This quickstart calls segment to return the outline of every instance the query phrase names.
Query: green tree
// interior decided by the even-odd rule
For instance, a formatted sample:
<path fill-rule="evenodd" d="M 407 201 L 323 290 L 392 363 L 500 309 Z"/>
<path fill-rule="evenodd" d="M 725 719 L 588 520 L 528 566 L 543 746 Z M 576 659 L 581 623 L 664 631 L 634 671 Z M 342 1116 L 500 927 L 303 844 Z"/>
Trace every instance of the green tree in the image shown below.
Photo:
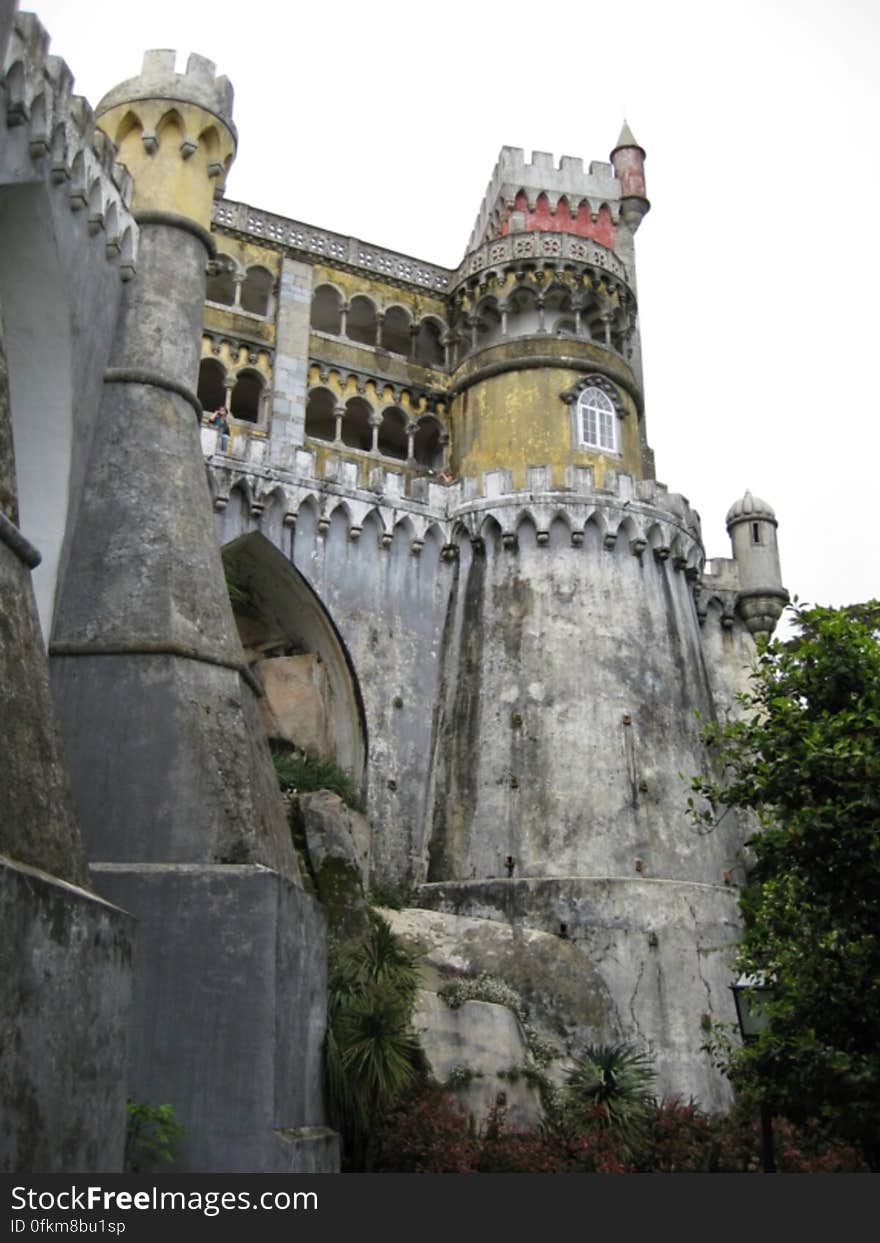
<path fill-rule="evenodd" d="M 719 777 L 693 779 L 692 814 L 709 826 L 731 807 L 755 814 L 758 827 L 749 840 L 754 862 L 741 900 L 746 929 L 737 964 L 743 973 L 767 973 L 774 981 L 765 1033 L 733 1056 L 729 1073 L 743 1099 L 763 1102 L 796 1121 L 816 1116 L 840 1136 L 861 1143 L 874 1169 L 880 1159 L 880 601 L 843 608 L 794 606 L 795 637 L 761 645 L 750 691 L 741 696 L 743 719 L 706 729 L 705 738 L 717 759 Z"/>

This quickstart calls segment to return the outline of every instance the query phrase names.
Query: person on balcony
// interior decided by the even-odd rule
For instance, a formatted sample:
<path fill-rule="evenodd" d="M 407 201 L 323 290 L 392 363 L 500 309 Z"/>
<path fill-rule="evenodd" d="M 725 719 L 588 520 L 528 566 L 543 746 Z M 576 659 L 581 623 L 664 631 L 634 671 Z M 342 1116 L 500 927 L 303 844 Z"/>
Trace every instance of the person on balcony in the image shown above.
<path fill-rule="evenodd" d="M 230 430 L 228 420 L 228 411 L 223 405 L 216 410 L 210 422 L 210 426 L 214 427 L 219 433 L 219 441 L 218 452 L 225 452 L 229 438 Z"/>

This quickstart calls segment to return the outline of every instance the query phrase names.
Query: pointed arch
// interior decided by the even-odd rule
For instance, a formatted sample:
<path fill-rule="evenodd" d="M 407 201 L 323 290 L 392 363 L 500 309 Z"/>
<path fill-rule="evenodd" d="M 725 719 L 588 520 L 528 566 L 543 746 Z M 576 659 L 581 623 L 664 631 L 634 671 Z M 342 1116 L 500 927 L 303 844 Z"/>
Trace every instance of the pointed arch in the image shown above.
<path fill-rule="evenodd" d="M 160 146 L 165 142 L 170 142 L 177 146 L 184 141 L 186 130 L 182 116 L 176 108 L 169 108 L 160 118 L 156 126 L 155 133 Z"/>

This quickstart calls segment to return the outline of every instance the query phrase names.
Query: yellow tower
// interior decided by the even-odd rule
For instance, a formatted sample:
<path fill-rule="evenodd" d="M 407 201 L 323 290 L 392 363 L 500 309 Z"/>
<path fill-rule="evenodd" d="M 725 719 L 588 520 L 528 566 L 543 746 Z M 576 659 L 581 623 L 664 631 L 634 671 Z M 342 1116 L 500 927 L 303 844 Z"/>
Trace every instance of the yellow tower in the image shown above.
<path fill-rule="evenodd" d="M 476 476 L 485 470 L 509 469 L 514 487 L 524 487 L 529 465 L 550 467 L 552 487 L 566 487 L 571 468 L 592 468 L 598 486 L 610 469 L 639 479 L 654 475 L 644 432 L 632 239 L 639 220 L 622 202 L 631 187 L 622 183 L 611 164 L 593 162 L 586 171 L 581 160 L 563 156 L 557 167 L 548 153 L 535 152 L 528 163 L 520 149 L 503 148 L 451 295 L 453 370 L 451 383 L 452 467 L 457 475 Z M 624 148 L 640 161 L 642 148 Z"/>
<path fill-rule="evenodd" d="M 227 78 L 215 76 L 215 65 L 200 55 L 190 54 L 185 74 L 175 74 L 175 51 L 165 49 L 146 52 L 141 75 L 117 86 L 104 97 L 97 108 L 98 123 L 116 145 L 119 161 L 127 166 L 134 179 L 133 209 L 137 212 L 156 210 L 175 212 L 209 229 L 214 198 L 221 192 L 236 151 L 237 135 L 232 119 L 233 90 Z"/>

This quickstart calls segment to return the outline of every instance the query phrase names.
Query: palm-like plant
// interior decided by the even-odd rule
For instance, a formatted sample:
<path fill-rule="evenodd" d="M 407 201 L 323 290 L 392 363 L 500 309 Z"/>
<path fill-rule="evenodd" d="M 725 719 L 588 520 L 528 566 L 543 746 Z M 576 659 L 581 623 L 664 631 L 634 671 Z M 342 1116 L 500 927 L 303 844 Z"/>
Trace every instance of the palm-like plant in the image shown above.
<path fill-rule="evenodd" d="M 422 1054 L 410 1024 L 418 979 L 417 963 L 395 938 L 387 922 L 373 912 L 365 938 L 337 950 L 331 961 L 324 1063 L 326 1096 L 332 1123 L 341 1131 L 350 1160 L 356 1169 L 367 1160 L 370 1135 L 383 1111 L 414 1081 Z"/>
<path fill-rule="evenodd" d="M 564 1096 L 565 1121 L 574 1129 L 587 1115 L 603 1126 L 615 1129 L 627 1148 L 631 1149 L 644 1139 L 655 1103 L 653 1089 L 655 1074 L 650 1057 L 627 1043 L 589 1046 L 576 1062 L 567 1078 Z"/>

